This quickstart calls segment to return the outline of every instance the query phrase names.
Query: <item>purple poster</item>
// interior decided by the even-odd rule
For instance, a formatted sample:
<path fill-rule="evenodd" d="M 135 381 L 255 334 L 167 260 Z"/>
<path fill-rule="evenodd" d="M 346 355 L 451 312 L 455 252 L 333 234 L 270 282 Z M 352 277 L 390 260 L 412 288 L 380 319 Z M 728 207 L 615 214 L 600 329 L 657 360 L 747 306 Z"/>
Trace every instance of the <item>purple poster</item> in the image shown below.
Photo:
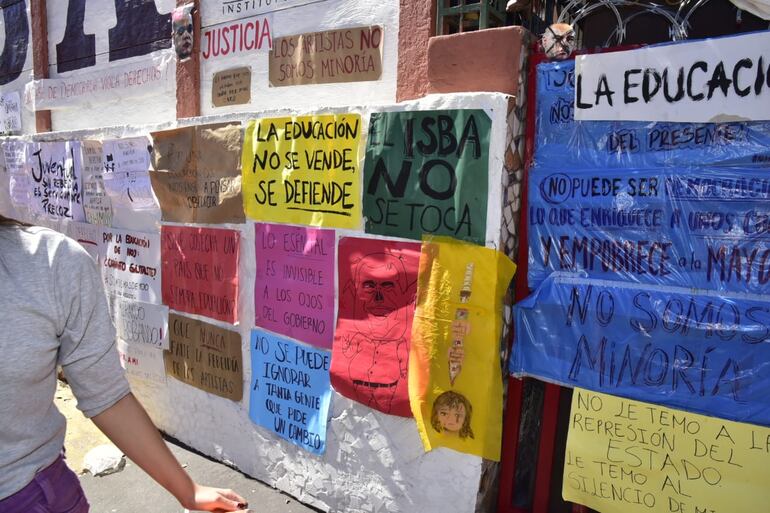
<path fill-rule="evenodd" d="M 255 285 L 255 325 L 322 348 L 331 349 L 334 333 L 334 303 L 335 281 L 334 272 L 335 250 L 335 231 L 313 228 L 261 223 L 256 223 L 256 255 L 257 271 Z"/>

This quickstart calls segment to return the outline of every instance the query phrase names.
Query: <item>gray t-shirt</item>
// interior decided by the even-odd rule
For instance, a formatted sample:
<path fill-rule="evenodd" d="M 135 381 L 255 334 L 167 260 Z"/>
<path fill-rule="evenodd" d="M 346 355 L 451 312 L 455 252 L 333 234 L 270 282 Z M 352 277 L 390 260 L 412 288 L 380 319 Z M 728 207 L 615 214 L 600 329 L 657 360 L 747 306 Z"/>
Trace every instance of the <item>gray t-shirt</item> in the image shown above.
<path fill-rule="evenodd" d="M 31 482 L 35 474 L 53 462 L 61 452 L 65 433 L 65 419 L 53 403 L 56 386 L 56 365 L 61 365 L 82 412 L 89 417 L 99 414 L 130 392 L 115 347 L 115 337 L 101 281 L 94 262 L 77 243 L 56 232 L 43 228 L 0 225 L 0 499 L 11 495 Z"/>

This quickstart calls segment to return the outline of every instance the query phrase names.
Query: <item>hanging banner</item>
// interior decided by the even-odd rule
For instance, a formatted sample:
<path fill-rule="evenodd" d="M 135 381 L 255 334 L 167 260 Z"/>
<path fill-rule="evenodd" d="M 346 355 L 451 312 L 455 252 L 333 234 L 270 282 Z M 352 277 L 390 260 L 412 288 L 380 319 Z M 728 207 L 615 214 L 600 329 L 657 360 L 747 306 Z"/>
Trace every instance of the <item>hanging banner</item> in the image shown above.
<path fill-rule="evenodd" d="M 766 470 L 770 438 L 770 429 L 671 409 L 655 404 L 634 401 L 576 388 L 573 395 L 566 450 L 562 493 L 564 500 L 584 505 L 603 513 L 759 512 L 767 509 L 767 490 L 770 483 Z"/>
<path fill-rule="evenodd" d="M 168 317 L 169 311 L 167 306 L 125 300 L 117 297 L 110 296 L 109 299 L 111 316 L 116 329 L 116 333 L 119 338 L 132 344 L 140 343 L 163 349 L 168 349 Z"/>
<path fill-rule="evenodd" d="M 116 344 L 121 364 L 126 373 L 129 377 L 164 385 L 166 384 L 166 374 L 163 357 L 163 351 L 143 344 L 132 344 L 118 338 Z"/>
<path fill-rule="evenodd" d="M 31 198 L 30 203 L 32 212 L 53 219 L 67 219 L 80 222 L 84 221 L 82 178 L 83 170 L 80 141 L 70 141 L 66 142 L 32 142 L 28 148 L 27 163 L 31 174 L 30 187 Z"/>
<path fill-rule="evenodd" d="M 326 446 L 326 431 L 331 394 L 329 378 L 330 352 L 315 349 L 255 328 L 251 335 L 251 362 L 252 374 L 250 390 L 249 416 L 253 422 L 304 449 L 315 454 L 324 454 Z"/>
<path fill-rule="evenodd" d="M 382 63 L 383 31 L 381 26 L 372 26 L 348 28 L 280 37 L 274 40 L 269 56 L 269 83 L 271 87 L 298 85 L 369 81 L 379 80 L 382 74 Z"/>
<path fill-rule="evenodd" d="M 235 230 L 197 228 L 163 225 L 161 229 L 163 282 L 162 281 L 163 303 L 178 311 L 202 315 L 233 324 L 238 321 L 238 270 L 240 243 L 240 233 Z"/>
<path fill-rule="evenodd" d="M 500 365 L 500 344 L 503 316 L 503 300 L 517 267 L 504 254 L 492 249 L 447 239 L 423 242 L 420 264 L 417 301 L 412 332 L 409 377 L 409 392 L 412 409 L 426 452 L 438 447 L 446 447 L 495 461 L 500 461 L 503 395 Z"/>
<path fill-rule="evenodd" d="M 111 229 L 104 229 L 101 242 L 104 246 L 104 257 L 102 263 L 102 275 L 106 292 L 111 295 L 128 300 L 157 304 L 161 302 L 161 270 L 159 266 L 161 255 L 159 234 Z"/>
<path fill-rule="evenodd" d="M 491 120 L 483 110 L 465 110 L 389 112 L 371 114 L 364 173 L 364 190 L 363 211 L 367 219 L 366 232 L 420 240 L 423 234 L 447 235 L 481 244 L 485 243 L 488 183 L 489 147 Z"/>
<path fill-rule="evenodd" d="M 515 306 L 516 340 L 510 362 L 510 372 L 517 375 L 530 375 L 567 386 L 577 386 L 739 421 L 770 425 L 770 412 L 765 406 L 770 389 L 763 362 L 770 360 L 770 301 L 744 294 L 696 292 L 688 288 L 652 286 L 589 279 L 553 274 L 530 296 Z"/>
<path fill-rule="evenodd" d="M 736 120 L 770 120 L 770 84 L 767 79 L 770 56 L 770 33 L 762 31 L 736 36 L 665 44 L 628 51 L 583 55 L 576 58 L 575 120 L 620 120 L 698 122 L 719 122 Z"/>
<path fill-rule="evenodd" d="M 326 1 L 324 0 L 289 0 L 273 1 L 269 2 L 265 1 L 256 1 L 234 2 L 231 0 L 207 0 L 201 3 L 201 17 L 209 26 L 214 25 L 222 25 L 228 22 L 236 22 L 248 17 L 270 13 L 276 11 L 292 10 L 297 7 Z M 228 23 L 226 26 L 232 25 L 232 23 Z"/>
<path fill-rule="evenodd" d="M 243 223 L 244 217 L 241 190 L 241 179 L 240 164 L 242 132 L 240 122 L 224 124 L 192 126 L 151 133 L 153 145 L 151 178 L 153 189 L 159 201 L 164 221 L 218 224 L 227 223 Z"/>
<path fill-rule="evenodd" d="M 175 73 L 176 69 L 175 54 L 173 50 L 155 52 L 138 61 L 114 64 L 96 71 L 81 73 L 64 77 L 42 79 L 28 82 L 25 89 L 25 104 L 27 108 L 34 111 L 64 109 L 76 107 L 89 107 L 101 104 L 130 101 L 149 95 L 158 96 L 174 95 L 176 83 Z"/>
<path fill-rule="evenodd" d="M 273 24 L 271 15 L 261 17 L 254 16 L 249 18 L 239 17 L 231 23 L 219 23 L 205 27 L 201 30 L 201 56 L 203 60 L 220 60 L 228 58 L 233 61 L 240 59 L 254 58 L 256 53 L 265 53 L 271 49 L 273 44 L 271 30 Z M 207 3 L 200 6 L 205 10 Z M 209 18 L 202 18 L 208 22 Z"/>
<path fill-rule="evenodd" d="M 361 136 L 361 119 L 359 114 L 346 114 L 305 116 L 278 118 L 267 118 L 251 121 L 246 130 L 242 161 L 244 211 L 254 220 L 339 228 L 359 229 L 361 224 L 360 179 L 359 171 Z"/>
<path fill-rule="evenodd" d="M 106 226 L 112 226 L 112 204 L 104 186 L 103 175 L 104 171 L 102 145 L 101 141 L 91 140 L 82 140 L 81 144 L 83 167 L 83 191 L 85 218 L 88 223 Z"/>
<path fill-rule="evenodd" d="M 2 146 L 6 169 L 9 179 L 9 192 L 10 198 L 15 207 L 25 209 L 30 208 L 32 185 L 31 173 L 27 169 L 28 154 L 31 154 L 32 143 L 27 142 L 16 139 L 8 139 L 3 141 Z"/>
<path fill-rule="evenodd" d="M 339 241 L 339 305 L 337 323 L 334 339 L 331 378 L 335 390 L 345 396 L 384 413 L 411 418 L 408 390 L 408 366 L 420 247 L 418 243 L 399 242 L 347 237 Z"/>
<path fill-rule="evenodd" d="M 206 392 L 237 402 L 241 401 L 243 393 L 243 369 L 241 339 L 239 332 L 224 329 L 202 321 L 171 313 L 169 314 L 170 342 L 169 349 L 163 352 L 166 374 Z"/>
<path fill-rule="evenodd" d="M 256 325 L 324 349 L 331 349 L 334 332 L 335 289 L 334 284 L 335 231 L 282 225 L 255 223 L 256 280 L 254 292 Z"/>

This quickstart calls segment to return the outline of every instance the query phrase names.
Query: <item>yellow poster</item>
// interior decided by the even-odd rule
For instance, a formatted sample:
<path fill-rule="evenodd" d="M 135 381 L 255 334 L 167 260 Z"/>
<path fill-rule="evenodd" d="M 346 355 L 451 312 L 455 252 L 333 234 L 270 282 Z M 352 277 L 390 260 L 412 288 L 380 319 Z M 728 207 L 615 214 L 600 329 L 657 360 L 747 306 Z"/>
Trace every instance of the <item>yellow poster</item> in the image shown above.
<path fill-rule="evenodd" d="M 575 388 L 573 397 L 564 467 L 563 496 L 565 500 L 585 505 L 602 513 L 750 513 L 770 511 L 770 429 L 672 409 L 659 405 L 626 399 Z"/>
<path fill-rule="evenodd" d="M 502 409 L 503 403 L 500 352 L 503 300 L 516 267 L 505 255 L 490 248 L 444 239 L 423 242 L 418 277 L 417 304 L 413 326 L 409 365 L 409 386 L 410 404 L 426 451 L 439 447 L 446 447 L 499 462 L 502 433 Z"/>
<path fill-rule="evenodd" d="M 316 226 L 356 229 L 361 229 L 360 159 L 361 155 L 361 117 L 357 114 L 346 113 L 334 115 L 316 115 L 252 120 L 247 126 L 242 156 L 243 192 L 244 210 L 247 216 L 255 220 Z"/>

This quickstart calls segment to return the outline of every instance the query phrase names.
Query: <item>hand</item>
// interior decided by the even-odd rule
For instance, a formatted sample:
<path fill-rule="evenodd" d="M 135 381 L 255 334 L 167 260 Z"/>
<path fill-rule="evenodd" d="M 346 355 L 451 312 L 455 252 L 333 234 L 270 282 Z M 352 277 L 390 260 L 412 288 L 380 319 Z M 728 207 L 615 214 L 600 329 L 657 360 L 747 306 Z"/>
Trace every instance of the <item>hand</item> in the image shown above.
<path fill-rule="evenodd" d="M 245 509 L 248 505 L 244 499 L 232 490 L 215 488 L 194 484 L 194 496 L 191 503 L 182 505 L 188 509 L 194 511 L 225 512 L 241 511 Z"/>

